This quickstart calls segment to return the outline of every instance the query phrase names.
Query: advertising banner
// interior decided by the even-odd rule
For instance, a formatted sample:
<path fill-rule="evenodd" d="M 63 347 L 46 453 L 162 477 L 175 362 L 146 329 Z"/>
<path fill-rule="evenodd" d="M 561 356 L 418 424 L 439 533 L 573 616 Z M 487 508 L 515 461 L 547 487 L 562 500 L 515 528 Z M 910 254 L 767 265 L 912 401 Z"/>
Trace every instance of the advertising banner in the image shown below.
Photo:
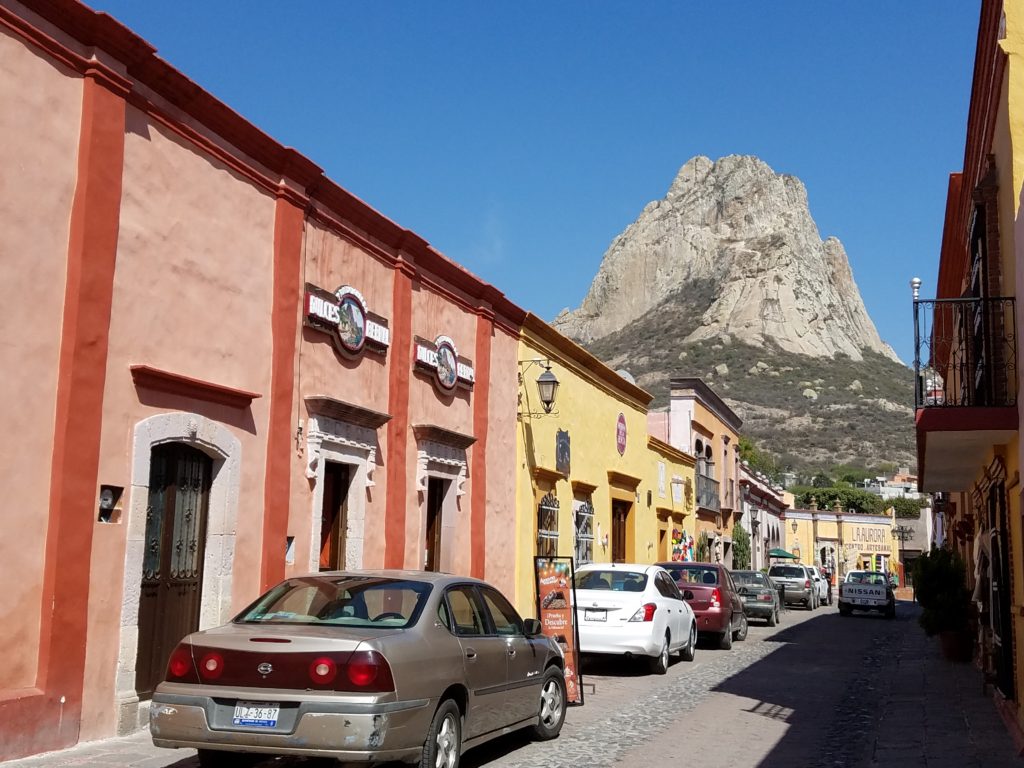
<path fill-rule="evenodd" d="M 543 633 L 557 642 L 564 652 L 565 664 L 564 672 L 568 703 L 583 705 L 582 679 L 579 670 L 578 633 L 576 627 L 574 573 L 572 557 L 534 557 L 538 605 L 538 618 L 542 626 Z"/>

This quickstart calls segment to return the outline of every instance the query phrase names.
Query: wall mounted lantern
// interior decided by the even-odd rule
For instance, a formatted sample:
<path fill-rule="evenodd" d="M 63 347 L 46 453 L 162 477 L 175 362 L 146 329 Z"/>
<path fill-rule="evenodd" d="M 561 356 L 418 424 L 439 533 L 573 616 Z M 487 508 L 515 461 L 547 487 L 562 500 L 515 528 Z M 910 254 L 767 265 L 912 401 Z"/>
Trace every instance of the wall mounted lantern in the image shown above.
<path fill-rule="evenodd" d="M 791 530 L 792 530 L 795 535 L 798 529 L 798 524 L 796 520 L 793 520 L 791 524 Z"/>
<path fill-rule="evenodd" d="M 530 416 L 539 416 L 553 413 L 559 382 L 555 374 L 551 371 L 552 363 L 550 359 L 533 358 L 519 361 L 519 365 L 522 367 L 519 373 L 519 384 L 523 385 L 525 372 L 533 365 L 538 365 L 544 368 L 536 380 L 538 395 L 544 413 L 529 413 Z M 522 398 L 522 392 L 519 397 Z"/>

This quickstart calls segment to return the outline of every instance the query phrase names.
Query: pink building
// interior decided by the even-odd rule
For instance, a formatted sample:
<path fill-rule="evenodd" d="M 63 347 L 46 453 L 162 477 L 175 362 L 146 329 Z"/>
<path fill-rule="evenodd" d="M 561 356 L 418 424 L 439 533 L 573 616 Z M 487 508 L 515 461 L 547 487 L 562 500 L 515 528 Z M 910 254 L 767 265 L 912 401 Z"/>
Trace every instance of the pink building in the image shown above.
<path fill-rule="evenodd" d="M 513 584 L 514 473 L 518 329 L 524 313 L 503 296 L 325 177 L 311 161 L 268 137 L 157 57 L 151 46 L 109 17 L 70 0 L 0 0 L 0 160 L 8 182 L 0 187 L 4 242 L 0 279 L 5 288 L 0 366 L 0 425 L 8 437 L 0 448 L 8 495 L 1 574 L 5 661 L 0 670 L 0 760 L 131 731 L 144 722 L 148 697 L 174 644 L 185 632 L 225 621 L 266 587 L 287 575 L 334 567 L 431 567 L 482 576 L 511 591 Z"/>

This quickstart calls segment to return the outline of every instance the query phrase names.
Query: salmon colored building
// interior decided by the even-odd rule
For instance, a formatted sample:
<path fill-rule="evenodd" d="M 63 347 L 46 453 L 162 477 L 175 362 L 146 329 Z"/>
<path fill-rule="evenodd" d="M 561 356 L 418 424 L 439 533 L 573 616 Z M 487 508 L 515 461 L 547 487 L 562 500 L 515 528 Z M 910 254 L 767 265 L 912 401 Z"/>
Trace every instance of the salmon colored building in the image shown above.
<path fill-rule="evenodd" d="M 0 670 L 0 760 L 136 730 L 146 719 L 147 701 L 174 643 L 188 631 L 224 622 L 268 586 L 287 575 L 334 567 L 429 567 L 485 577 L 507 592 L 514 587 L 515 478 L 517 349 L 523 312 L 496 291 L 331 181 L 311 161 L 267 136 L 156 56 L 154 48 L 115 21 L 71 0 L 0 2 L 0 159 L 8 182 L 0 187 L 4 242 L 0 279 L 5 288 L 0 366 L 0 426 L 9 437 L 0 447 L 8 497 L 0 572 L 5 658 Z"/>

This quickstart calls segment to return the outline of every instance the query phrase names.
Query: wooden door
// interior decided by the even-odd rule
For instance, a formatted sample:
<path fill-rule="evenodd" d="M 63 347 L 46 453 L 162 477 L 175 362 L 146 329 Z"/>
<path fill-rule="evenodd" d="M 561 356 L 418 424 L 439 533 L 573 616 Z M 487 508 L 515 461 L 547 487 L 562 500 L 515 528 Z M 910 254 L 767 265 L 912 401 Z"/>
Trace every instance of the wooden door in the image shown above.
<path fill-rule="evenodd" d="M 348 465 L 334 462 L 326 462 L 324 470 L 324 483 L 322 504 L 319 567 L 319 571 L 341 570 L 346 567 L 347 510 L 348 491 L 350 480 L 350 469 Z"/>
<path fill-rule="evenodd" d="M 139 633 L 136 672 L 136 689 L 141 700 L 149 699 L 155 686 L 163 679 L 170 654 L 180 639 L 199 628 L 206 521 L 212 468 L 212 460 L 200 451 L 182 444 L 169 444 L 156 447 L 152 450 L 139 617 Z"/>
<path fill-rule="evenodd" d="M 626 501 L 614 500 L 612 504 L 612 562 L 622 563 L 626 561 L 626 537 L 628 513 L 631 505 Z"/>
<path fill-rule="evenodd" d="M 424 569 L 430 571 L 440 570 L 441 556 L 443 505 L 445 493 L 446 481 L 431 476 L 428 480 Z"/>

